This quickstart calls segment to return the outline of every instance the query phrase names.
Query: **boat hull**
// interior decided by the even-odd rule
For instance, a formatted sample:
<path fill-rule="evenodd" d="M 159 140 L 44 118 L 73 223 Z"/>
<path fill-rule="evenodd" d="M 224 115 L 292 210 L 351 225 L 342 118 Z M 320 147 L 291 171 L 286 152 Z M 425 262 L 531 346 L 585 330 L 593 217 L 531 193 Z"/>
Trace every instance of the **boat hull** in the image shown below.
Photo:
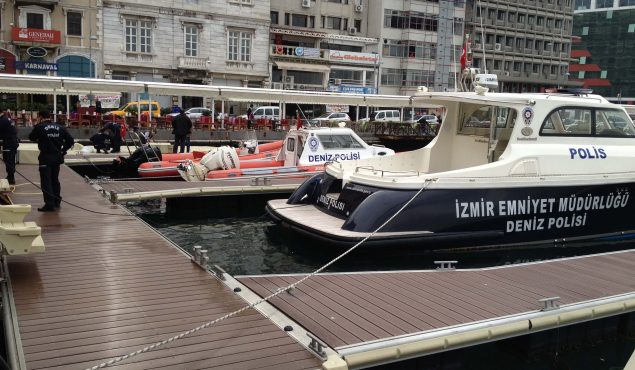
<path fill-rule="evenodd" d="M 338 197 L 330 194 L 328 180 L 313 186 L 300 186 L 287 203 L 300 205 L 304 204 L 312 209 L 304 209 L 301 217 L 296 217 L 288 204 L 268 203 L 267 210 L 274 219 L 299 232 L 333 244 L 351 245 L 361 240 L 377 229 L 399 210 L 404 204 L 414 197 L 409 205 L 368 240 L 368 244 L 381 245 L 408 244 L 423 248 L 472 247 L 518 245 L 529 243 L 561 243 L 573 240 L 613 240 L 632 237 L 631 233 L 635 228 L 633 217 L 635 206 L 630 194 L 635 188 L 635 182 L 598 185 L 524 187 L 507 187 L 448 189 L 425 189 L 417 195 L 418 190 L 393 190 L 347 184 Z M 320 223 L 331 227 L 311 226 L 311 220 L 321 218 Z"/>

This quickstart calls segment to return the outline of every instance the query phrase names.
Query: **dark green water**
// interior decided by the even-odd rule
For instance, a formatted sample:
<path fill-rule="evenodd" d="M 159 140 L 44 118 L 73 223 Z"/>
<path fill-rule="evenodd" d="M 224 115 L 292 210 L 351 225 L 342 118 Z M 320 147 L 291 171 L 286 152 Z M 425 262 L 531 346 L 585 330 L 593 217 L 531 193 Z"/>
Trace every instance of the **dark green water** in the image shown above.
<path fill-rule="evenodd" d="M 635 347 L 635 314 L 627 314 L 558 329 L 442 353 L 377 367 L 382 370 L 403 369 L 481 369 L 485 369 L 614 370 L 623 369 Z M 233 275 L 295 273 L 312 272 L 338 255 L 337 251 L 311 241 L 302 239 L 277 226 L 263 214 L 255 217 L 225 218 L 212 218 L 196 220 L 180 220 L 165 216 L 159 202 L 149 202 L 127 206 L 153 227 L 188 252 L 197 244 L 208 250 L 211 262 Z M 421 252 L 414 250 L 367 251 L 360 249 L 333 265 L 326 271 L 357 271 L 433 269 L 435 260 L 459 260 L 458 268 L 494 266 L 550 259 L 633 248 L 634 244 L 622 244 L 591 247 L 555 247 L 550 245 L 539 248 L 470 252 Z"/>

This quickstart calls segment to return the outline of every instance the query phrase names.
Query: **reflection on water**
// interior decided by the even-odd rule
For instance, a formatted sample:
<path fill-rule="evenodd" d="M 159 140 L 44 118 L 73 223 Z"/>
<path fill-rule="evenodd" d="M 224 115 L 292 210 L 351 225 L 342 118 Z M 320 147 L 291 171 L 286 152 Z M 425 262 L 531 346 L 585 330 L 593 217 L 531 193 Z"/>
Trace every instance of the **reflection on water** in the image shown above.
<path fill-rule="evenodd" d="M 149 208 L 147 206 L 131 208 L 151 225 L 168 238 L 190 253 L 193 246 L 199 245 L 208 250 L 211 263 L 218 265 L 232 275 L 293 273 L 305 273 L 314 271 L 334 258 L 343 251 L 312 240 L 308 240 L 288 231 L 272 222 L 264 214 L 258 217 L 226 218 L 222 219 L 214 218 L 199 220 L 176 220 L 168 218 L 162 213 L 160 208 Z M 332 266 L 326 271 L 355 271 L 433 269 L 437 260 L 458 260 L 457 268 L 488 267 L 605 252 L 622 249 L 633 248 L 633 244 L 612 244 L 590 247 L 555 247 L 551 245 L 524 249 L 481 251 L 421 251 L 414 246 L 407 248 L 365 249 L 361 247 Z"/>

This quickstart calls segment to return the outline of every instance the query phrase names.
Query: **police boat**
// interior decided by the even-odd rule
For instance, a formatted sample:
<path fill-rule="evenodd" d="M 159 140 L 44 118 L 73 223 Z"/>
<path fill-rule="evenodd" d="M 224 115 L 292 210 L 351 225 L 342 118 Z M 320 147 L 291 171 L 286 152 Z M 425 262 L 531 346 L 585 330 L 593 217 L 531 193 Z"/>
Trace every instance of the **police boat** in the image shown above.
<path fill-rule="evenodd" d="M 228 179 L 258 177 L 284 177 L 288 178 L 296 176 L 301 179 L 308 174 L 322 172 L 325 163 L 364 159 L 373 157 L 392 156 L 396 152 L 383 146 L 371 145 L 364 142 L 352 129 L 345 127 L 305 127 L 296 129 L 292 129 L 288 132 L 278 153 L 274 158 L 265 158 L 249 160 L 243 160 L 237 154 L 234 148 L 223 146 L 207 154 L 197 162 L 184 163 L 179 166 L 179 171 L 184 179 L 188 181 L 208 181 Z"/>
<path fill-rule="evenodd" d="M 323 172 L 308 179 L 286 200 L 270 200 L 266 208 L 271 217 L 282 225 L 303 234 L 335 245 L 350 246 L 368 237 L 365 243 L 378 246 L 409 245 L 422 249 L 515 246 L 534 243 L 597 242 L 635 238 L 635 200 L 629 196 L 635 189 L 635 126 L 623 108 L 585 90 L 561 90 L 540 94 L 488 93 L 481 88 L 478 92 L 437 93 L 427 92 L 412 96 L 413 106 L 435 107 L 444 117 L 439 133 L 426 147 L 394 156 L 330 163 Z"/>

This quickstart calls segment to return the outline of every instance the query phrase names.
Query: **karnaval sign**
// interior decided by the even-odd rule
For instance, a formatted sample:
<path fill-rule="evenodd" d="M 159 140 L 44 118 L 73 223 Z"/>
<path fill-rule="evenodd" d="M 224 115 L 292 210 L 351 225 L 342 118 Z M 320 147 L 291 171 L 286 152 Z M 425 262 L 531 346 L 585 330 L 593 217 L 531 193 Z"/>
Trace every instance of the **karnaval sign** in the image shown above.
<path fill-rule="evenodd" d="M 55 44 L 59 44 L 61 41 L 60 31 L 54 30 L 13 27 L 12 30 L 12 40 L 15 41 L 38 42 Z"/>

